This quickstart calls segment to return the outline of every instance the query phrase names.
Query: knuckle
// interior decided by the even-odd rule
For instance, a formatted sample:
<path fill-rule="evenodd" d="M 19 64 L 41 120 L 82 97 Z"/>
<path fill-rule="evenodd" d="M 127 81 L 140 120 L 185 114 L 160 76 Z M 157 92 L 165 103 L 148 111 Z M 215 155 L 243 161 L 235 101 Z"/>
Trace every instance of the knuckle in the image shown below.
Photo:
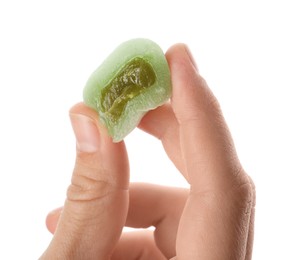
<path fill-rule="evenodd" d="M 88 201 L 97 200 L 102 198 L 108 195 L 111 191 L 111 186 L 107 181 L 103 180 L 99 180 L 93 179 L 87 176 L 81 175 L 73 175 L 72 179 L 67 191 L 67 199 L 70 201 Z"/>
<path fill-rule="evenodd" d="M 250 176 L 248 176 L 251 189 L 252 201 L 252 207 L 255 207 L 256 203 L 256 187 L 254 182 Z"/>
<path fill-rule="evenodd" d="M 86 201 L 97 200 L 102 198 L 106 196 L 113 191 L 114 187 L 113 182 L 110 178 L 111 175 L 104 169 L 97 165 L 91 159 L 87 164 L 87 160 L 79 160 L 77 159 L 71 182 L 67 190 L 67 199 L 71 201 Z"/>
<path fill-rule="evenodd" d="M 253 207 L 255 207 L 255 194 L 256 194 L 255 190 L 255 186 L 251 178 L 246 174 L 243 175 L 245 181 L 242 181 L 236 184 L 231 190 L 230 194 L 229 194 L 234 202 L 234 205 L 239 209 L 243 209 L 245 214 L 250 214 Z"/>
<path fill-rule="evenodd" d="M 252 197 L 252 190 L 251 186 L 249 182 L 245 182 L 247 183 L 243 183 L 235 188 L 234 189 L 232 193 L 233 196 L 236 195 L 235 197 L 239 199 L 239 200 L 244 202 L 246 201 L 250 201 Z"/>

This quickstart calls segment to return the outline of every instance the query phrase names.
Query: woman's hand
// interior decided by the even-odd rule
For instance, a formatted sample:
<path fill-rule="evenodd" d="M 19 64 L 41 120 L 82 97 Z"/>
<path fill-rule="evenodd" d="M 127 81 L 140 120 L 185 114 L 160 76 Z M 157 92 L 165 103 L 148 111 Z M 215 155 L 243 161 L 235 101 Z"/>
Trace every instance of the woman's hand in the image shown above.
<path fill-rule="evenodd" d="M 129 199 L 129 171 L 128 160 L 126 150 L 123 142 L 116 144 L 113 143 L 103 127 L 98 124 L 98 120 L 95 112 L 82 104 L 78 104 L 70 110 L 70 116 L 73 128 L 76 138 L 77 157 L 70 185 L 67 191 L 67 198 L 63 208 L 57 209 L 48 216 L 47 221 L 48 229 L 54 232 L 54 236 L 48 248 L 40 259 L 109 259 L 120 237 L 127 216 Z"/>
<path fill-rule="evenodd" d="M 253 237 L 255 194 L 253 182 L 245 173 L 238 159 L 231 136 L 222 114 L 218 102 L 199 73 L 197 67 L 186 46 L 182 44 L 177 44 L 169 49 L 166 55 L 171 71 L 173 87 L 173 96 L 171 102 L 147 114 L 140 124 L 140 128 L 161 140 L 167 154 L 177 168 L 190 184 L 190 189 L 170 188 L 147 184 L 128 184 L 128 161 L 123 142 L 114 145 L 98 122 L 96 113 L 80 104 L 72 108 L 70 113 L 77 140 L 77 158 L 71 184 L 68 190 L 65 206 L 48 215 L 47 226 L 55 236 L 41 259 L 152 259 L 203 260 L 251 259 Z M 154 235 L 148 231 L 143 231 L 120 234 L 124 225 L 137 228 L 156 227 Z"/>

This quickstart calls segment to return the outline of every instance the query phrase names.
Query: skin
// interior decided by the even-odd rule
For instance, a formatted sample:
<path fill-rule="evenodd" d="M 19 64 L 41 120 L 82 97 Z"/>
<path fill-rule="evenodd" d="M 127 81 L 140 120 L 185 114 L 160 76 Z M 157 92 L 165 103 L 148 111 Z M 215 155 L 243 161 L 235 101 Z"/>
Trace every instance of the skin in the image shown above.
<path fill-rule="evenodd" d="M 173 188 L 141 183 L 129 184 L 129 166 L 124 142 L 113 143 L 98 120 L 96 113 L 81 103 L 74 106 L 70 111 L 70 115 L 77 142 L 77 153 L 75 166 L 64 206 L 55 210 L 49 214 L 46 221 L 49 231 L 54 234 L 52 241 L 40 259 L 128 259 L 135 259 L 218 260 L 251 259 L 252 253 L 254 224 L 255 190 L 253 182 L 245 172 L 237 156 L 233 141 L 223 116 L 218 102 L 204 80 L 199 73 L 197 66 L 185 44 L 176 44 L 167 51 L 166 55 L 171 71 L 173 87 L 173 95 L 170 103 L 150 112 L 144 117 L 139 126 L 143 130 L 161 141 L 168 156 L 190 185 L 190 189 Z M 122 233 L 123 226 L 138 228 L 155 227 L 155 232 L 145 231 Z"/>

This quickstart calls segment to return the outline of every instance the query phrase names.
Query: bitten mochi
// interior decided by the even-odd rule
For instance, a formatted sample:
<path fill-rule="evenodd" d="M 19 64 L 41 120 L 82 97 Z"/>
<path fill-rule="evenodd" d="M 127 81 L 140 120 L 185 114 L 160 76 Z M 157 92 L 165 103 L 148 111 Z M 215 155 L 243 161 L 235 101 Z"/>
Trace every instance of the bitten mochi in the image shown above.
<path fill-rule="evenodd" d="M 147 111 L 154 109 L 163 104 L 170 98 L 172 90 L 169 67 L 162 49 L 154 42 L 148 39 L 133 39 L 123 43 L 116 48 L 108 57 L 92 74 L 89 78 L 85 86 L 83 93 L 84 103 L 98 112 L 100 119 L 107 129 L 114 142 L 119 142 L 135 128 Z"/>

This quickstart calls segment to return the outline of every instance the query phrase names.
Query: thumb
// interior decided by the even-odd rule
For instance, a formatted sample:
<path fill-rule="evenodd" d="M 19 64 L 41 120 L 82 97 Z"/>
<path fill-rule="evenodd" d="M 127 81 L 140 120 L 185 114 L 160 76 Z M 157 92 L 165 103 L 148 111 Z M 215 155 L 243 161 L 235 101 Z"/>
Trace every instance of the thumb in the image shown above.
<path fill-rule="evenodd" d="M 128 160 L 125 147 L 123 142 L 114 144 L 103 127 L 98 124 L 98 120 L 95 112 L 82 104 L 78 104 L 70 110 L 70 116 L 73 128 L 76 138 L 77 153 L 75 166 L 70 185 L 67 191 L 67 197 L 58 224 L 57 228 L 51 243 L 41 259 L 108 259 L 119 239 L 126 217 L 128 209 L 128 196 L 129 174 Z"/>

